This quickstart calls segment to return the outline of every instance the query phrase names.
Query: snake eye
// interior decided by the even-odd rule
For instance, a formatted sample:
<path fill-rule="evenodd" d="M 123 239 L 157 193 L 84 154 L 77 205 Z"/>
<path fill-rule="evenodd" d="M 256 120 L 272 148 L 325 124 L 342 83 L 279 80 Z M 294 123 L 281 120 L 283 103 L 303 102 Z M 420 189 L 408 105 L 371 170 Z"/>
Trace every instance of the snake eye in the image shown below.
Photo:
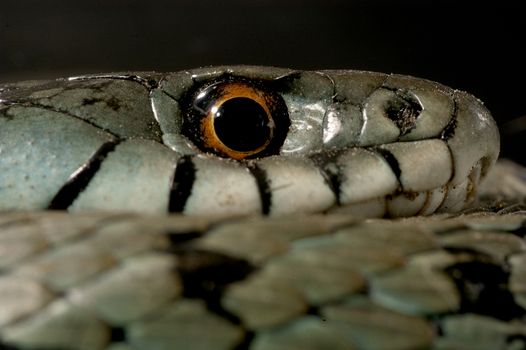
<path fill-rule="evenodd" d="M 213 83 L 195 92 L 186 114 L 187 118 L 183 122 L 183 134 L 188 137 L 203 150 L 213 152 L 221 156 L 237 159 L 251 158 L 277 154 L 286 136 L 290 123 L 285 105 L 281 97 L 267 89 L 260 83 L 245 81 L 228 80 Z"/>

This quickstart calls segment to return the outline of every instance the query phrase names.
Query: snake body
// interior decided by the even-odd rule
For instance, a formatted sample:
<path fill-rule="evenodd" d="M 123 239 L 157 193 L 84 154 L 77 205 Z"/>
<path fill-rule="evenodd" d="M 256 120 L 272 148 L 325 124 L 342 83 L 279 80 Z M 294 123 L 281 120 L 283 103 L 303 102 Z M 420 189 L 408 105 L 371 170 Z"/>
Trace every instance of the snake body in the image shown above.
<path fill-rule="evenodd" d="M 460 214 L 452 214 L 473 202 L 481 178 L 486 176 L 498 157 L 499 135 L 489 112 L 476 98 L 433 82 L 410 77 L 358 71 L 298 71 L 274 68 L 238 66 L 207 68 L 174 73 L 120 73 L 77 77 L 52 81 L 31 81 L 0 86 L 0 245 L 0 346 L 9 349 L 396 349 L 519 349 L 525 347 L 525 212 L 520 204 L 505 206 L 495 193 L 488 194 L 485 203 Z M 361 217 L 408 217 L 410 218 L 365 220 Z M 523 202 L 524 194 L 513 199 L 514 203 Z M 524 186 L 519 174 L 514 181 Z M 233 120 L 225 116 L 235 110 Z"/>

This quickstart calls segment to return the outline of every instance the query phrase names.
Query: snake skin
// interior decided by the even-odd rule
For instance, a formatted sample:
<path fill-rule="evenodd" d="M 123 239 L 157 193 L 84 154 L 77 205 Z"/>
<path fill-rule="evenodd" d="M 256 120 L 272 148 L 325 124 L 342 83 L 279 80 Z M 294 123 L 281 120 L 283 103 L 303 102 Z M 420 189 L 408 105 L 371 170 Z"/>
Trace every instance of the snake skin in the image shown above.
<path fill-rule="evenodd" d="M 510 163 L 501 163 L 489 180 L 478 205 L 459 214 L 447 214 L 391 220 L 377 219 L 362 220 L 344 215 L 310 215 L 275 218 L 241 217 L 142 216 L 128 213 L 90 213 L 73 215 L 60 212 L 3 213 L 0 221 L 0 349 L 190 349 L 368 349 L 523 349 L 526 344 L 526 170 Z"/>
<path fill-rule="evenodd" d="M 304 129 L 294 127 L 279 154 L 299 152 L 290 169 L 279 159 L 255 161 L 274 182 L 301 162 L 305 176 L 319 170 L 330 174 L 333 164 L 345 170 L 345 162 L 374 154 L 383 171 L 361 172 L 357 162 L 345 176 L 335 171 L 340 192 L 329 187 L 325 177 L 312 182 L 298 175 L 299 186 L 286 196 L 302 196 L 311 185 L 328 193 L 327 201 L 301 199 L 291 206 L 274 188 L 266 213 L 258 196 L 233 204 L 234 212 L 212 204 L 212 212 L 200 211 L 214 197 L 209 193 L 216 173 L 190 184 L 192 194 L 178 212 L 200 215 L 165 214 L 174 164 L 190 158 L 202 175 L 215 163 L 220 174 L 240 174 L 233 162 L 210 160 L 179 138 L 179 126 L 165 116 L 180 114 L 177 96 L 195 82 L 182 72 L 172 81 L 154 73 L 145 80 L 137 76 L 102 75 L 55 82 L 31 82 L 0 86 L 0 221 L 0 350 L 96 350 L 231 349 L 235 350 L 408 349 L 525 349 L 526 341 L 526 169 L 502 160 L 485 181 L 478 200 L 464 211 L 395 219 L 364 219 L 358 214 L 402 216 L 459 210 L 474 199 L 480 177 L 484 177 L 498 155 L 498 133 L 486 109 L 472 96 L 426 81 L 407 77 L 359 72 L 297 73 L 289 70 L 236 67 L 243 75 L 276 79 L 290 75 L 287 104 L 301 107 L 290 117 L 300 124 L 303 108 L 316 112 L 318 97 L 335 104 L 321 106 L 335 113 L 337 121 L 347 113 L 370 113 L 358 133 L 351 124 L 343 127 L 352 132 L 317 139 L 304 131 L 314 129 L 317 136 L 330 129 L 323 118 Z M 406 86 L 421 100 L 424 107 L 423 124 L 389 126 L 376 106 L 395 98 L 407 101 Z M 379 193 L 377 186 L 346 183 L 357 168 L 359 176 L 387 175 L 392 183 Z M 93 182 L 69 192 L 71 185 L 92 168 Z M 140 173 L 117 165 L 137 163 L 137 159 L 151 167 Z M 223 74 L 225 69 L 195 71 L 200 80 Z M 146 184 L 152 200 L 137 200 L 135 188 Z M 361 192 L 360 201 L 345 203 L 345 189 Z M 63 152 L 63 143 L 78 139 L 80 146 Z M 120 171 L 131 175 L 129 181 L 117 181 Z M 344 99 L 332 93 L 336 87 L 347 93 Z M 134 203 L 125 212 L 115 203 Z M 366 151 L 352 150 L 346 155 L 347 147 L 369 147 Z M 342 152 L 327 156 L 324 152 L 335 147 Z"/>

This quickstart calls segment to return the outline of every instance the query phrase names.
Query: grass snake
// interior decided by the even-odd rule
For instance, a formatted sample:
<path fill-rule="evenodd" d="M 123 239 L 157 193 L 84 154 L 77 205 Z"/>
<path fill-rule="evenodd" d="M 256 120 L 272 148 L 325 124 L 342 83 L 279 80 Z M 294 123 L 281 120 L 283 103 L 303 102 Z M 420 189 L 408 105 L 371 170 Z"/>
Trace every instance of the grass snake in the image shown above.
<path fill-rule="evenodd" d="M 511 163 L 500 163 L 491 174 L 499 149 L 499 134 L 490 113 L 476 97 L 433 82 L 406 76 L 358 71 L 301 71 L 267 67 L 237 66 L 204 68 L 174 73 L 116 73 L 0 85 L 0 349 L 98 349 L 119 350 L 158 349 L 519 349 L 526 348 L 525 170 Z M 490 173 L 485 189 L 478 183 Z"/>

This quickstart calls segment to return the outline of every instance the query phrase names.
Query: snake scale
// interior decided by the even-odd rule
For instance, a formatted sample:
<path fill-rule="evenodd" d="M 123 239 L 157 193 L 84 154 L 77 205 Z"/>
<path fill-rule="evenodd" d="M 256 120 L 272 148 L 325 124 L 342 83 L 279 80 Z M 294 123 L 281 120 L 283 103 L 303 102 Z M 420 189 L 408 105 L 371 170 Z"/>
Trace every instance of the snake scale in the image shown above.
<path fill-rule="evenodd" d="M 204 68 L 174 73 L 116 73 L 0 85 L 0 349 L 106 349 L 110 350 L 168 349 L 441 349 L 526 349 L 526 210 L 526 170 L 510 163 L 501 163 L 491 172 L 499 151 L 499 133 L 487 109 L 474 96 L 425 80 L 406 76 L 358 71 L 300 71 L 270 67 L 236 66 Z M 479 181 L 490 176 L 482 190 Z"/>

